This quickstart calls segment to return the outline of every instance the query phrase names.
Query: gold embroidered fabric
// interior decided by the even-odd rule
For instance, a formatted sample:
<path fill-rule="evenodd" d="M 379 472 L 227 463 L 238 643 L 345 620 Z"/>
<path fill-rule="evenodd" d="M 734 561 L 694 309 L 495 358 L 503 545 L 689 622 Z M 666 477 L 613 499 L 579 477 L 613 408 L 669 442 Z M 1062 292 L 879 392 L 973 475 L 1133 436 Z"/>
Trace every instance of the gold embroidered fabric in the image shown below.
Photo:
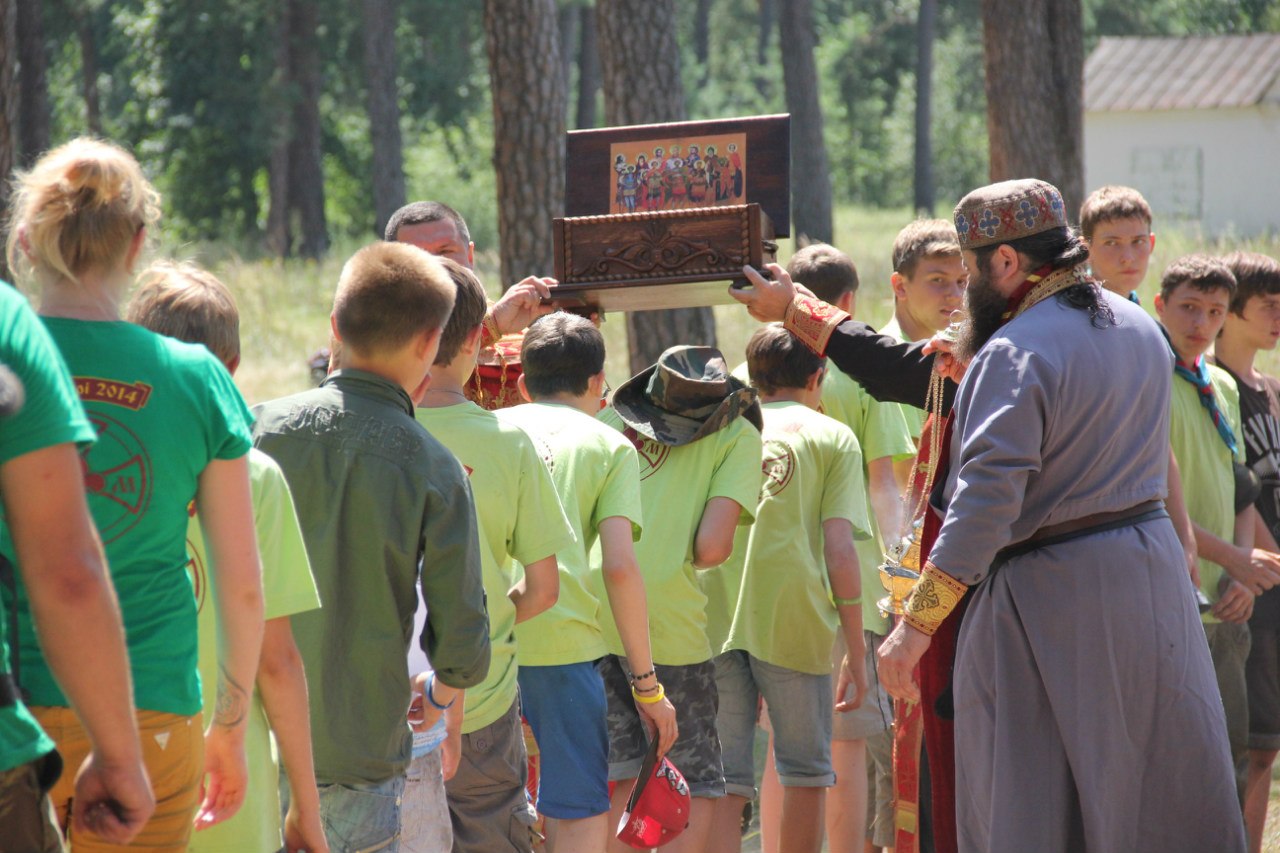
<path fill-rule="evenodd" d="M 909 625 L 931 636 L 957 605 L 967 589 L 966 585 L 943 572 L 928 561 L 920 577 L 907 601 L 903 618 Z"/>
<path fill-rule="evenodd" d="M 816 354 L 823 355 L 832 334 L 837 327 L 851 317 L 848 313 L 817 298 L 797 294 L 784 313 L 784 327 L 791 332 Z"/>

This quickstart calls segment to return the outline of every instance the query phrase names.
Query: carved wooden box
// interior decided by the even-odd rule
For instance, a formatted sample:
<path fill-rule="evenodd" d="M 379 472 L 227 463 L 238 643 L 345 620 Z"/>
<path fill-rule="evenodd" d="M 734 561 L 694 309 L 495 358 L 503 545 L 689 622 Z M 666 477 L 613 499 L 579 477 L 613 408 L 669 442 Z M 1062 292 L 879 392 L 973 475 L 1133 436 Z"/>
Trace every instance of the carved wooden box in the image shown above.
<path fill-rule="evenodd" d="M 700 306 L 731 302 L 728 283 L 742 279 L 742 265 L 760 266 L 776 259 L 776 238 L 787 236 L 789 227 L 789 115 L 573 131 L 567 135 L 566 217 L 554 221 L 555 276 L 560 283 L 551 299 L 567 307 L 628 311 Z"/>
<path fill-rule="evenodd" d="M 733 301 L 727 292 L 727 283 L 741 278 L 744 263 L 758 268 L 775 260 L 777 246 L 771 221 L 758 204 L 555 219 L 555 301 L 570 305 L 591 306 L 603 311 L 692 307 Z"/>

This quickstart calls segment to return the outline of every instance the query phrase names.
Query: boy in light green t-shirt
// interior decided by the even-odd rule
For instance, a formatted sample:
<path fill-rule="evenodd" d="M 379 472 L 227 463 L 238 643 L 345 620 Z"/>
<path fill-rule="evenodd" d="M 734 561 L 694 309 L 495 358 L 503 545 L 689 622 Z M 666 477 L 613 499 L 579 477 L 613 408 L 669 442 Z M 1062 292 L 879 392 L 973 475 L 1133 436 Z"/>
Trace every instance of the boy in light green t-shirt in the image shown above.
<path fill-rule="evenodd" d="M 852 429 L 862 451 L 872 537 L 855 541 L 865 594 L 862 611 L 869 677 L 867 698 L 858 710 L 837 716 L 833 722 L 832 761 L 838 772 L 836 784 L 827 791 L 825 817 L 831 853 L 861 853 L 863 837 L 882 847 L 893 845 L 891 701 L 880 684 L 871 659 L 890 626 L 888 618 L 878 610 L 876 590 L 881 590 L 878 569 L 885 552 L 884 539 L 895 540 L 901 535 L 902 500 L 894 465 L 908 464 L 915 453 L 921 413 L 916 409 L 875 400 L 855 380 L 836 368 L 824 372 L 820 411 Z M 824 244 L 813 244 L 797 251 L 786 266 L 794 281 L 802 281 L 816 296 L 855 316 L 859 278 L 854 262 L 845 253 Z M 762 832 L 776 832 L 782 793 L 769 751 L 761 787 Z M 930 264 L 943 264 L 946 254 L 939 243 L 927 242 L 910 250 L 934 249 Z M 847 651 L 839 633 L 832 651 L 832 666 L 837 667 Z M 918 265 L 901 250 L 896 257 L 907 275 L 914 275 Z"/>
<path fill-rule="evenodd" d="M 658 734 L 660 753 L 668 752 L 677 735 L 675 710 L 661 692 L 650 652 L 645 588 L 632 541 L 640 537 L 642 518 L 638 454 L 627 438 L 596 420 L 604 388 L 605 339 L 587 319 L 561 312 L 537 320 L 523 336 L 519 390 L 530 403 L 498 411 L 498 419 L 521 426 L 550 451 L 551 474 L 578 542 L 557 554 L 560 568 L 560 595 L 552 609 L 516 627 L 522 709 L 538 741 L 541 760 L 537 809 L 545 817 L 548 852 L 604 853 L 608 831 L 608 737 L 604 683 L 595 663 L 608 654 L 600 624 L 601 605 L 607 606 L 618 628 L 641 713 Z M 600 575 L 608 601 L 597 599 L 588 556 L 598 539 L 602 556 Z"/>
<path fill-rule="evenodd" d="M 846 426 L 815 411 L 821 395 L 823 361 L 777 323 L 756 331 L 746 349 L 751 377 L 764 402 L 763 481 L 755 526 L 747 533 L 739 532 L 733 559 L 713 576 L 704 577 L 704 586 L 718 588 L 707 614 L 713 637 L 724 636 L 715 664 L 720 703 L 717 724 L 724 746 L 727 799 L 717 804 L 712 837 L 715 851 L 740 850 L 739 835 L 731 831 L 754 792 L 752 744 L 758 702 L 761 696 L 768 702 L 777 769 L 784 790 L 779 835 L 788 849 L 817 851 L 821 844 L 823 789 L 834 784 L 836 776 L 831 763 L 832 688 L 830 654 L 838 630 L 850 651 L 841 664 L 836 707 L 845 711 L 860 705 L 867 687 L 861 613 L 861 584 L 854 538 L 869 537 L 861 455 L 855 436 Z"/>
<path fill-rule="evenodd" d="M 1241 769 L 1248 752 L 1248 713 L 1245 667 L 1250 641 L 1247 621 L 1252 612 L 1255 595 L 1268 585 L 1254 566 L 1253 538 L 1256 511 L 1250 502 L 1237 510 L 1234 464 L 1243 459 L 1238 387 L 1233 379 L 1204 356 L 1223 326 L 1236 285 L 1234 275 L 1220 260 L 1193 254 L 1175 261 L 1164 273 L 1154 306 L 1176 357 L 1171 399 L 1170 444 L 1181 474 L 1184 499 L 1194 530 L 1201 590 L 1212 606 L 1202 617 L 1226 715 L 1233 758 Z"/>
<path fill-rule="evenodd" d="M 668 757 L 683 773 L 693 798 L 688 828 L 662 849 L 704 853 L 710 842 L 712 800 L 724 794 L 720 740 L 715 727 L 717 703 L 712 649 L 707 638 L 706 601 L 694 572 L 722 565 L 732 553 L 734 530 L 753 519 L 760 486 L 760 414 L 754 391 L 730 375 L 720 352 L 714 348 L 681 346 L 665 350 L 656 363 L 617 389 L 611 405 L 598 418 L 630 439 L 640 456 L 641 499 L 646 531 L 635 547 L 650 606 L 649 629 L 657 675 L 676 708 L 679 738 Z M 632 677 L 622 657 L 626 653 L 610 611 L 600 611 L 609 656 L 602 661 L 609 710 L 610 780 L 617 782 L 611 802 L 610 825 L 616 827 L 646 751 L 646 732 L 635 706 Z M 604 596 L 603 582 L 593 573 L 598 599 Z M 630 849 L 611 838 L 610 851 Z"/>
<path fill-rule="evenodd" d="M 288 486 L 278 465 L 262 451 L 250 449 L 249 465 L 256 537 L 262 562 L 265 624 L 262 651 L 245 738 L 250 795 L 232 818 L 193 834 L 188 848 L 194 853 L 238 853 L 243 850 L 328 849 L 321 823 L 313 762 L 305 674 L 289 623 L 289 615 L 316 609 L 320 604 Z M 214 276 L 192 264 L 159 262 L 144 273 L 127 311 L 127 320 L 157 333 L 206 347 L 234 374 L 240 362 L 239 317 L 231 292 Z M 218 674 L 217 621 L 208 601 L 213 576 L 206 571 L 208 561 L 204 538 L 192 505 L 187 541 L 198 614 L 198 663 L 205 708 L 213 707 Z M 291 794 L 282 832 L 279 795 L 280 759 L 284 760 Z"/>
<path fill-rule="evenodd" d="M 462 462 L 472 486 L 480 535 L 483 579 L 487 601 L 492 656 L 488 674 L 480 685 L 468 689 L 444 710 L 447 732 L 441 755 L 455 851 L 481 853 L 498 849 L 531 850 L 533 812 L 526 798 L 527 756 L 522 733 L 517 686 L 516 625 L 544 612 L 557 601 L 559 582 L 556 554 L 576 541 L 547 468 L 545 455 L 522 429 L 503 422 L 465 397 L 463 389 L 475 366 L 486 307 L 484 289 L 473 273 L 453 261 L 441 259 L 458 291 L 454 309 L 445 328 L 432 373 L 432 382 L 415 414 L 418 421 Z M 417 826 L 412 813 L 439 783 L 411 768 L 406 793 L 404 827 Z M 401 839 L 406 850 L 416 849 L 413 837 Z M 434 702 L 430 691 L 424 691 L 420 701 Z M 523 565 L 523 576 L 517 573 L 513 560 Z"/>

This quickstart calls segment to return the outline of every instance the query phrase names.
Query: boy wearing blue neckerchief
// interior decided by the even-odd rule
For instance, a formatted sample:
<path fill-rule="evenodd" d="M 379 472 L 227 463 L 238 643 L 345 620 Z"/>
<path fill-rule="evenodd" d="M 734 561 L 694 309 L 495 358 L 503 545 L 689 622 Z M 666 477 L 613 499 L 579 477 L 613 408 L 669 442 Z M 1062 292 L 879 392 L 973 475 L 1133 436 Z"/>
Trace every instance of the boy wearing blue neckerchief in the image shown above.
<path fill-rule="evenodd" d="M 1248 744 L 1248 708 L 1244 674 L 1250 643 L 1247 621 L 1252 612 L 1255 596 L 1275 584 L 1275 576 L 1259 566 L 1253 547 L 1255 512 L 1250 503 L 1237 512 L 1234 463 L 1242 461 L 1239 394 L 1235 380 L 1204 357 L 1223 327 L 1236 286 L 1234 275 L 1221 261 L 1204 255 L 1190 255 L 1173 262 L 1164 273 L 1154 306 L 1175 355 L 1169 439 L 1181 473 L 1186 504 L 1195 531 L 1201 589 L 1213 606 L 1202 615 L 1224 707 L 1232 753 L 1238 770 L 1242 770 Z"/>

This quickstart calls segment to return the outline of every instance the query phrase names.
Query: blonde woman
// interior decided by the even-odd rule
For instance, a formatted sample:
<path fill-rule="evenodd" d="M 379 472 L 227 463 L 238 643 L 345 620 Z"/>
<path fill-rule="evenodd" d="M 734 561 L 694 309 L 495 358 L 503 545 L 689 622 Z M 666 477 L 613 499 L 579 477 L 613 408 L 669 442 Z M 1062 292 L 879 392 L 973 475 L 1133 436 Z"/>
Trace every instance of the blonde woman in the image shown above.
<path fill-rule="evenodd" d="M 225 369 L 205 348 L 183 344 L 122 321 L 119 313 L 150 224 L 157 219 L 159 198 L 130 154 L 109 143 L 81 138 L 51 150 L 17 180 L 10 214 L 9 263 L 39 295 L 39 314 L 68 365 L 98 440 L 80 452 L 88 503 L 102 539 L 124 619 L 144 759 L 155 793 L 157 810 L 133 843 L 153 851 L 185 851 L 193 826 L 210 825 L 235 813 L 246 793 L 244 734 L 263 630 L 263 605 L 246 461 L 251 416 Z M 18 587 L 18 641 L 22 683 L 37 718 L 70 765 L 77 767 L 90 747 L 85 732 L 51 676 L 35 639 L 26 592 Z M 197 671 L 196 603 L 184 541 L 191 505 L 199 510 L 212 559 L 221 648 L 216 708 L 210 709 L 204 734 Z M 65 829 L 73 782 L 63 778 L 50 794 Z M 92 836 L 71 833 L 72 851 L 117 850 Z M 10 556 L 9 543 L 0 538 L 0 549 Z"/>

